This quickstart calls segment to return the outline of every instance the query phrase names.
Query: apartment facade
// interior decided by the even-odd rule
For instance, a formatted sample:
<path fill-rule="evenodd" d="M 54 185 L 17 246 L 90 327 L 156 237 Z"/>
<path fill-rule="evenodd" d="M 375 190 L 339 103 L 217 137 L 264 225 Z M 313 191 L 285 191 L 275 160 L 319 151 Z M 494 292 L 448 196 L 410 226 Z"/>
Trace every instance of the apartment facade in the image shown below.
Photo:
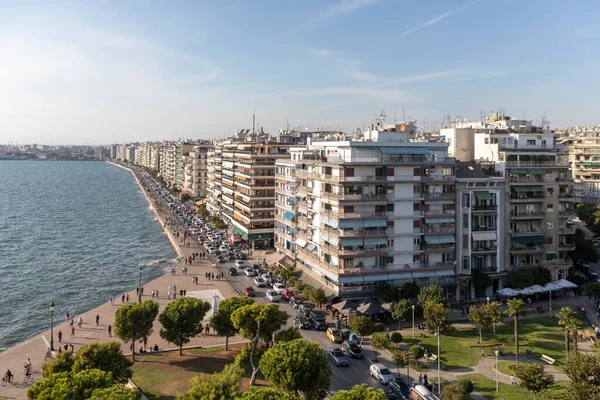
<path fill-rule="evenodd" d="M 207 195 L 208 179 L 208 166 L 207 157 L 211 146 L 206 144 L 201 144 L 199 145 L 194 145 L 187 155 L 183 155 L 183 166 L 184 170 L 183 177 L 183 190 L 185 190 L 193 197 L 203 197 Z"/>
<path fill-rule="evenodd" d="M 599 203 L 600 199 L 600 137 L 596 136 L 585 136 L 570 140 L 569 153 L 569 160 L 571 165 L 572 175 L 574 182 L 574 194 L 577 203 Z"/>
<path fill-rule="evenodd" d="M 416 282 L 421 285 L 436 283 L 446 288 L 450 298 L 455 297 L 451 288 L 456 285 L 456 240 L 455 236 L 456 196 L 455 159 L 447 157 L 447 145 L 443 143 L 408 142 L 406 133 L 396 125 L 381 125 L 366 132 L 362 141 L 309 141 L 307 145 L 290 148 L 291 160 L 277 162 L 277 207 L 275 244 L 279 252 L 289 257 L 295 256 L 296 266 L 344 297 L 368 297 L 374 295 L 377 285 L 388 283 L 401 287 L 407 282 Z"/>

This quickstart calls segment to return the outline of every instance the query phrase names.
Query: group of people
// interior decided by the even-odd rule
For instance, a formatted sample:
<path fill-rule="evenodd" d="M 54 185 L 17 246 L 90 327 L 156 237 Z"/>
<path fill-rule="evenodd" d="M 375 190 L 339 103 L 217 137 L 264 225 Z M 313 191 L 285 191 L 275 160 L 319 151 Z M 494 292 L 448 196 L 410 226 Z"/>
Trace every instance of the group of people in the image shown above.
<path fill-rule="evenodd" d="M 207 272 L 205 274 L 205 279 L 210 280 L 220 280 L 224 279 L 224 274 L 222 273 L 217 273 L 215 276 L 215 273 Z"/>

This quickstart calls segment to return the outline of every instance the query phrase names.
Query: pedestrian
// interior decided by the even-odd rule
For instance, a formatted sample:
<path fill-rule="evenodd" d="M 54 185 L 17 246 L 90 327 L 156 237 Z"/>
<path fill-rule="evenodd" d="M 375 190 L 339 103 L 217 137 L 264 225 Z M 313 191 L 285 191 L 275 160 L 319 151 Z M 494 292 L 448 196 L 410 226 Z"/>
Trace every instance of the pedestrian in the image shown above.
<path fill-rule="evenodd" d="M 171 297 L 171 293 L 169 289 L 168 294 L 168 299 L 172 298 Z"/>
<path fill-rule="evenodd" d="M 176 285 L 173 285 L 173 291 L 176 292 L 177 290 L 176 289 Z"/>
<path fill-rule="evenodd" d="M 159 290 L 156 290 L 156 296 L 158 299 L 159 295 Z"/>
<path fill-rule="evenodd" d="M 129 303 L 129 295 L 127 292 L 126 297 L 126 302 Z"/>
<path fill-rule="evenodd" d="M 70 318 L 70 315 L 68 311 L 66 314 L 66 320 L 67 322 Z"/>
<path fill-rule="evenodd" d="M 485 356 L 484 348 L 482 348 L 481 351 L 481 358 L 483 359 Z"/>
<path fill-rule="evenodd" d="M 63 337 L 62 330 L 59 330 L 58 333 L 58 342 L 60 343 L 62 340 L 62 335 Z"/>
<path fill-rule="evenodd" d="M 74 326 L 71 326 L 71 338 L 74 338 L 75 336 L 75 330 Z"/>
<path fill-rule="evenodd" d="M 210 334 L 210 325 L 207 324 L 205 328 L 205 334 L 208 335 Z"/>
<path fill-rule="evenodd" d="M 173 294 L 173 299 L 176 299 L 177 297 L 177 292 L 174 291 Z"/>
<path fill-rule="evenodd" d="M 122 303 L 126 302 L 125 301 L 125 294 L 123 294 L 122 297 Z"/>
<path fill-rule="evenodd" d="M 183 290 L 180 289 L 179 294 L 181 298 L 183 295 Z"/>
<path fill-rule="evenodd" d="M 186 295 L 186 291 L 184 288 L 183 293 L 184 298 Z"/>
<path fill-rule="evenodd" d="M 70 326 L 72 327 L 74 324 L 74 320 L 72 317 L 69 322 Z"/>
<path fill-rule="evenodd" d="M 98 313 L 96 316 L 96 326 L 99 326 L 99 321 L 100 317 Z"/>
<path fill-rule="evenodd" d="M 144 293 L 144 288 L 145 287 L 141 286 L 140 291 L 140 292 L 143 297 Z"/>
<path fill-rule="evenodd" d="M 211 273 L 211 280 L 214 280 L 215 276 L 214 273 Z"/>
<path fill-rule="evenodd" d="M 152 290 L 151 295 L 153 299 L 155 296 L 155 290 Z"/>
<path fill-rule="evenodd" d="M 70 344 L 69 345 L 72 355 L 74 352 L 74 346 L 72 343 Z"/>
<path fill-rule="evenodd" d="M 514 375 L 511 375 L 510 380 L 511 378 L 511 384 L 512 386 L 516 386 L 516 383 Z"/>
<path fill-rule="evenodd" d="M 140 296 L 139 295 L 140 288 L 138 287 L 136 287 L 136 296 Z"/>
<path fill-rule="evenodd" d="M 418 379 L 419 385 L 422 385 L 423 383 L 423 375 L 421 374 L 420 373 Z"/>

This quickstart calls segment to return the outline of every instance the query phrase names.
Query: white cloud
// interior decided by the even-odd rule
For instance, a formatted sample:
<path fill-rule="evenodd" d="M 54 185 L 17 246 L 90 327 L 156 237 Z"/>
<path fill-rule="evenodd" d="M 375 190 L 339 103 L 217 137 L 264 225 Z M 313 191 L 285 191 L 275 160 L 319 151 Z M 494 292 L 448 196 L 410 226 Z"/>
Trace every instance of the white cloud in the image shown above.
<path fill-rule="evenodd" d="M 335 16 L 355 11 L 372 5 L 383 0 L 341 0 L 339 3 L 331 5 L 327 8 L 326 14 L 330 16 Z"/>

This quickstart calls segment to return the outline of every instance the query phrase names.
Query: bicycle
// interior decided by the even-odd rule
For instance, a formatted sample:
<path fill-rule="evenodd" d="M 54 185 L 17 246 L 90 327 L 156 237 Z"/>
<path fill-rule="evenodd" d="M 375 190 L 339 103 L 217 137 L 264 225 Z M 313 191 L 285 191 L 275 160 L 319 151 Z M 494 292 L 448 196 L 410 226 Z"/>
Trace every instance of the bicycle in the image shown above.
<path fill-rule="evenodd" d="M 45 354 L 44 361 L 50 360 L 48 359 L 53 359 L 53 357 L 52 353 L 49 348 Z"/>
<path fill-rule="evenodd" d="M 0 386 L 6 386 L 7 383 L 12 383 L 14 376 L 12 376 L 9 378 L 8 378 L 5 376 L 3 376 L 3 377 L 0 384 L 2 385 Z"/>
<path fill-rule="evenodd" d="M 32 380 L 32 377 L 30 372 L 25 372 L 23 380 L 23 384 L 25 384 L 29 383 L 30 380 Z"/>

